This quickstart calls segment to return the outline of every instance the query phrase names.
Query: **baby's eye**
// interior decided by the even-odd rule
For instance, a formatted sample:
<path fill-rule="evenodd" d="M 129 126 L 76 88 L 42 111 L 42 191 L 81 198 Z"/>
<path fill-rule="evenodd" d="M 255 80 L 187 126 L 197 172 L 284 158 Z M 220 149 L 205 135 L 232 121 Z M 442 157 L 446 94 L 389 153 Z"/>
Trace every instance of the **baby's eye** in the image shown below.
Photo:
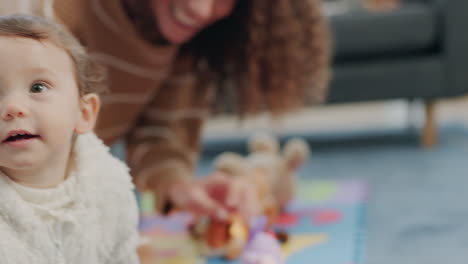
<path fill-rule="evenodd" d="M 41 93 L 47 90 L 48 90 L 48 88 L 45 84 L 39 83 L 35 83 L 31 86 L 30 91 L 30 92 L 35 93 Z"/>

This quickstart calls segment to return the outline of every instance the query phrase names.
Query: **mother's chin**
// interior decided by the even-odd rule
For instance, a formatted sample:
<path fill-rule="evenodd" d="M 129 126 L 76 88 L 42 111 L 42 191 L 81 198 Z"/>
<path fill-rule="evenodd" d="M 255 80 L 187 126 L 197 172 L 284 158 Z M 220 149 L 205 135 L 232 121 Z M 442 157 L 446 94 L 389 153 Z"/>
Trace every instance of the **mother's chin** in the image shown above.
<path fill-rule="evenodd" d="M 150 5 L 153 11 L 158 28 L 161 34 L 170 42 L 174 44 L 182 44 L 188 41 L 206 27 L 231 14 L 232 11 L 237 0 L 149 0 L 151 1 Z"/>

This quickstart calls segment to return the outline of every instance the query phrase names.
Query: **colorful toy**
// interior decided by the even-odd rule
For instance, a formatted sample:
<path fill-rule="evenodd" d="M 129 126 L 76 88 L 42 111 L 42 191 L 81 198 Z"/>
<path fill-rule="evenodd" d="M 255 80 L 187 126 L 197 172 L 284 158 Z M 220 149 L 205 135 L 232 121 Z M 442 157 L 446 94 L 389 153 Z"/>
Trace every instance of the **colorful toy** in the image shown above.
<path fill-rule="evenodd" d="M 233 215 L 229 221 L 223 221 L 205 218 L 205 221 L 199 221 L 196 226 L 193 226 L 191 232 L 196 241 L 198 241 L 198 247 L 200 251 L 204 256 L 213 257 L 223 257 L 228 260 L 240 259 L 242 264 L 284 264 L 284 257 L 279 240 L 274 233 L 266 231 L 268 219 L 264 216 L 257 217 L 249 226 L 239 217 Z"/>
<path fill-rule="evenodd" d="M 196 223 L 190 227 L 192 236 L 197 242 L 200 253 L 205 256 L 222 256 L 229 260 L 235 259 L 239 257 L 248 241 L 250 233 L 249 227 L 242 218 L 234 214 L 233 213 L 228 221 L 220 220 L 206 217 Z"/>
<path fill-rule="evenodd" d="M 189 230 L 193 219 L 189 213 L 180 211 L 169 215 L 158 215 L 151 206 L 153 214 L 143 213 L 140 224 L 140 230 L 142 235 L 147 238 L 146 247 L 140 249 L 143 264 L 245 264 L 259 263 L 271 261 L 266 255 L 273 255 L 278 254 L 278 244 L 281 244 L 281 252 L 287 262 L 293 264 L 308 263 L 318 261 L 322 263 L 333 264 L 353 263 L 360 264 L 364 255 L 366 221 L 365 220 L 367 189 L 366 183 L 359 180 L 348 180 L 342 181 L 309 179 L 306 177 L 299 179 L 295 198 L 288 206 L 286 212 L 281 213 L 272 227 L 267 229 L 267 216 L 261 216 L 250 222 L 248 239 L 239 257 L 235 260 L 220 258 L 225 252 L 221 252 L 213 258 L 202 257 L 198 246 L 200 238 L 193 239 L 193 233 Z M 282 230 L 286 234 L 280 234 L 277 230 Z M 141 197 L 141 201 L 150 198 Z M 264 237 L 254 240 L 258 236 Z M 272 234 L 271 230 L 277 231 Z"/>
<path fill-rule="evenodd" d="M 261 232 L 254 236 L 249 244 L 241 256 L 240 260 L 242 264 L 285 264 L 285 259 L 281 247 L 276 237 L 271 234 L 265 232 Z"/>
<path fill-rule="evenodd" d="M 246 157 L 230 152 L 224 153 L 217 157 L 214 163 L 215 170 L 221 171 L 229 175 L 236 177 L 247 177 L 257 188 L 259 200 L 260 200 L 264 209 L 263 213 L 273 216 L 278 214 L 279 211 L 283 211 L 287 204 L 291 201 L 294 196 L 296 187 L 296 179 L 295 174 L 296 170 L 300 168 L 308 157 L 310 153 L 309 147 L 304 140 L 297 138 L 291 139 L 286 142 L 281 153 L 278 140 L 274 137 L 268 134 L 258 134 L 253 136 L 249 142 L 249 148 L 250 154 Z"/>
<path fill-rule="evenodd" d="M 214 163 L 215 173 L 222 173 L 230 177 L 246 177 L 255 187 L 258 200 L 262 208 L 261 214 L 257 217 L 265 218 L 265 225 L 254 228 L 234 213 L 227 222 L 209 218 L 205 218 L 194 223 L 191 229 L 193 236 L 198 243 L 201 253 L 207 256 L 223 256 L 227 259 L 235 259 L 242 255 L 248 259 L 248 263 L 265 263 L 280 264 L 282 259 L 275 257 L 275 261 L 270 261 L 267 255 L 276 256 L 281 256 L 281 247 L 276 236 L 265 233 L 273 224 L 280 213 L 292 199 L 295 193 L 295 172 L 306 160 L 310 152 L 306 141 L 299 139 L 292 139 L 287 141 L 281 153 L 278 140 L 273 136 L 266 134 L 256 134 L 249 142 L 250 155 L 244 157 L 236 153 L 228 152 L 223 153 L 216 158 Z"/>

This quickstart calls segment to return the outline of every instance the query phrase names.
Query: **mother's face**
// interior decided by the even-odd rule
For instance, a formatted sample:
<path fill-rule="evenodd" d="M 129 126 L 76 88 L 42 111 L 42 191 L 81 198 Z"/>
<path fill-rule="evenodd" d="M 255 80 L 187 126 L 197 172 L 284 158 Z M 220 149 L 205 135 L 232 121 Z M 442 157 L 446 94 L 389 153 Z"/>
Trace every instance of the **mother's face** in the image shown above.
<path fill-rule="evenodd" d="M 160 32 L 169 42 L 176 44 L 181 44 L 188 41 L 204 28 L 221 19 L 231 14 L 235 5 L 238 0 L 152 0 L 152 6 Z"/>

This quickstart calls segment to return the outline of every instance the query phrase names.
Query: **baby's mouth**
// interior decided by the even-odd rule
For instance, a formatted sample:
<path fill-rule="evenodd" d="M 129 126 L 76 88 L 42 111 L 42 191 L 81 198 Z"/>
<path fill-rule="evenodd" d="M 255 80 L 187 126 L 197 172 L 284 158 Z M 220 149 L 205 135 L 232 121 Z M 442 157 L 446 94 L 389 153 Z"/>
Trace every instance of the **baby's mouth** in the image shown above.
<path fill-rule="evenodd" d="M 26 133 L 18 133 L 20 134 L 16 134 L 8 136 L 5 140 L 1 141 L 4 143 L 9 142 L 14 142 L 18 141 L 31 139 L 34 138 L 39 138 L 39 135 L 37 135 Z"/>

